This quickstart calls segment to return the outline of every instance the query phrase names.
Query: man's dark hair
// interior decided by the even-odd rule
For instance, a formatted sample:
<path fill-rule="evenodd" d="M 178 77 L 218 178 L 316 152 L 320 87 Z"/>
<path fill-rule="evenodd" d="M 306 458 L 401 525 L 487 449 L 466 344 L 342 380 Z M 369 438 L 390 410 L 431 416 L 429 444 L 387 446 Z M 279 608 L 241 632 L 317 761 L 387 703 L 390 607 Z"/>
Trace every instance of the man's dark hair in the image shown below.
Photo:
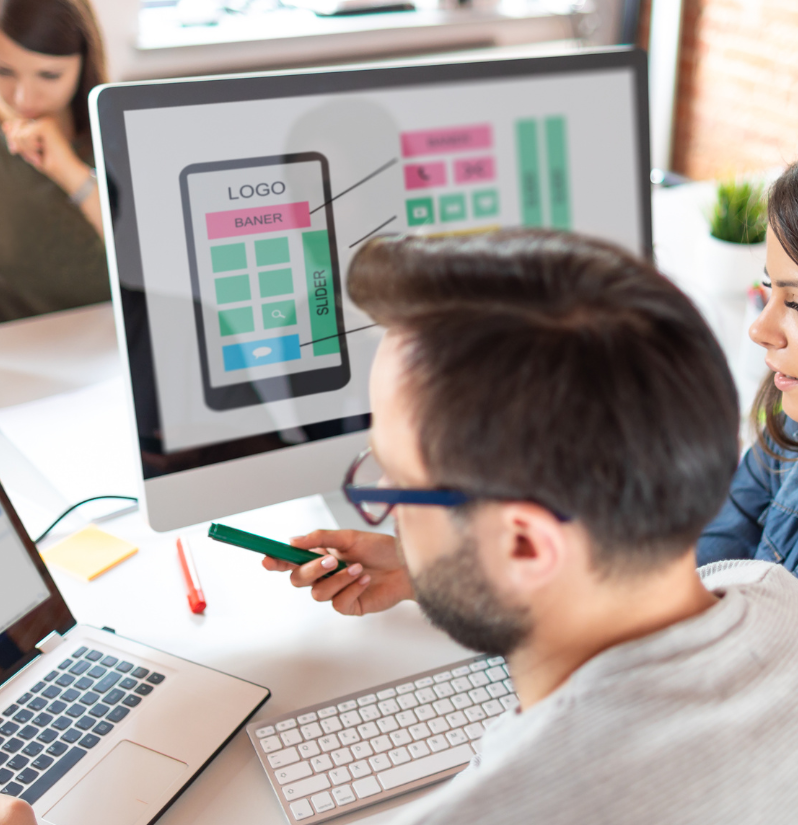
<path fill-rule="evenodd" d="M 605 572 L 643 571 L 682 556 L 722 504 L 737 464 L 739 417 L 734 383 L 719 345 L 691 301 L 650 264 L 609 243 L 554 231 L 517 229 L 474 236 L 381 238 L 364 245 L 351 265 L 347 287 L 353 301 L 380 324 L 406 336 L 406 368 L 417 419 L 422 456 L 434 486 L 458 488 L 488 499 L 536 501 L 581 521 L 593 539 L 596 568 Z"/>

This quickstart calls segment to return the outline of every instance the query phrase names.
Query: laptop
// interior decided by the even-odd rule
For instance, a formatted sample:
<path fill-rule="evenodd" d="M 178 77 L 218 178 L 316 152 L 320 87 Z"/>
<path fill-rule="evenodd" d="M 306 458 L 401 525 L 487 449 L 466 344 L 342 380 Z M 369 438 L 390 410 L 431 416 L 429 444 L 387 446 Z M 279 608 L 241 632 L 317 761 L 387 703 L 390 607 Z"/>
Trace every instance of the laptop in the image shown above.
<path fill-rule="evenodd" d="M 40 824 L 59 825 L 144 825 L 156 820 L 269 697 L 269 690 L 116 635 L 113 630 L 77 624 L 5 493 L 0 486 L 0 793 L 20 798 L 32 804 Z"/>

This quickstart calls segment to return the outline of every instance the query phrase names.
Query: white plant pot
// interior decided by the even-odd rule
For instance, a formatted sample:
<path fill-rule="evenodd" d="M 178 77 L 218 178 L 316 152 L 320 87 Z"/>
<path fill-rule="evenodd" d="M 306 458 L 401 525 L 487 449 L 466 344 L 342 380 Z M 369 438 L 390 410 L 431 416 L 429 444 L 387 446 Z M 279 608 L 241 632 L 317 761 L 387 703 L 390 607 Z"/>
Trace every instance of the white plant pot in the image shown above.
<path fill-rule="evenodd" d="M 739 297 L 744 296 L 748 288 L 756 282 L 761 282 L 764 277 L 765 253 L 766 243 L 748 244 L 738 244 L 720 240 L 708 234 L 703 237 L 697 258 L 698 270 L 695 274 L 696 280 L 708 293 L 720 296 Z"/>

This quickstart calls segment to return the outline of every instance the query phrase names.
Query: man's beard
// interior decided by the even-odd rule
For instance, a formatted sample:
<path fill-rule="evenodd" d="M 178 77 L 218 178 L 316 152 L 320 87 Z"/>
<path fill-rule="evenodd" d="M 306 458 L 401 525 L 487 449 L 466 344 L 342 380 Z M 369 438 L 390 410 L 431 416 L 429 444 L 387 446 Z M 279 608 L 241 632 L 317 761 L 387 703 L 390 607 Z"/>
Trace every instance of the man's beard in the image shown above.
<path fill-rule="evenodd" d="M 506 605 L 492 587 L 484 572 L 474 538 L 464 537 L 461 546 L 454 552 L 438 559 L 411 579 L 417 601 L 423 612 L 433 625 L 444 631 L 463 646 L 486 654 L 509 656 L 532 632 L 532 622 L 526 609 Z"/>

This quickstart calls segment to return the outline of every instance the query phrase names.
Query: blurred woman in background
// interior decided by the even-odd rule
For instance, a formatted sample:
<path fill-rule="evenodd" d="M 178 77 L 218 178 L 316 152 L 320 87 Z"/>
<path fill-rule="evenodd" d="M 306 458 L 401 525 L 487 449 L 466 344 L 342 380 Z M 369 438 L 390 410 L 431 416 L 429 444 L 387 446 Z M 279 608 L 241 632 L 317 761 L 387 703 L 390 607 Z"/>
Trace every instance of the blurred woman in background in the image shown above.
<path fill-rule="evenodd" d="M 88 0 L 0 0 L 0 245 L 0 321 L 13 319 L 108 300 L 110 296 L 88 115 L 88 94 L 92 87 L 106 81 L 105 56 L 97 22 Z"/>

